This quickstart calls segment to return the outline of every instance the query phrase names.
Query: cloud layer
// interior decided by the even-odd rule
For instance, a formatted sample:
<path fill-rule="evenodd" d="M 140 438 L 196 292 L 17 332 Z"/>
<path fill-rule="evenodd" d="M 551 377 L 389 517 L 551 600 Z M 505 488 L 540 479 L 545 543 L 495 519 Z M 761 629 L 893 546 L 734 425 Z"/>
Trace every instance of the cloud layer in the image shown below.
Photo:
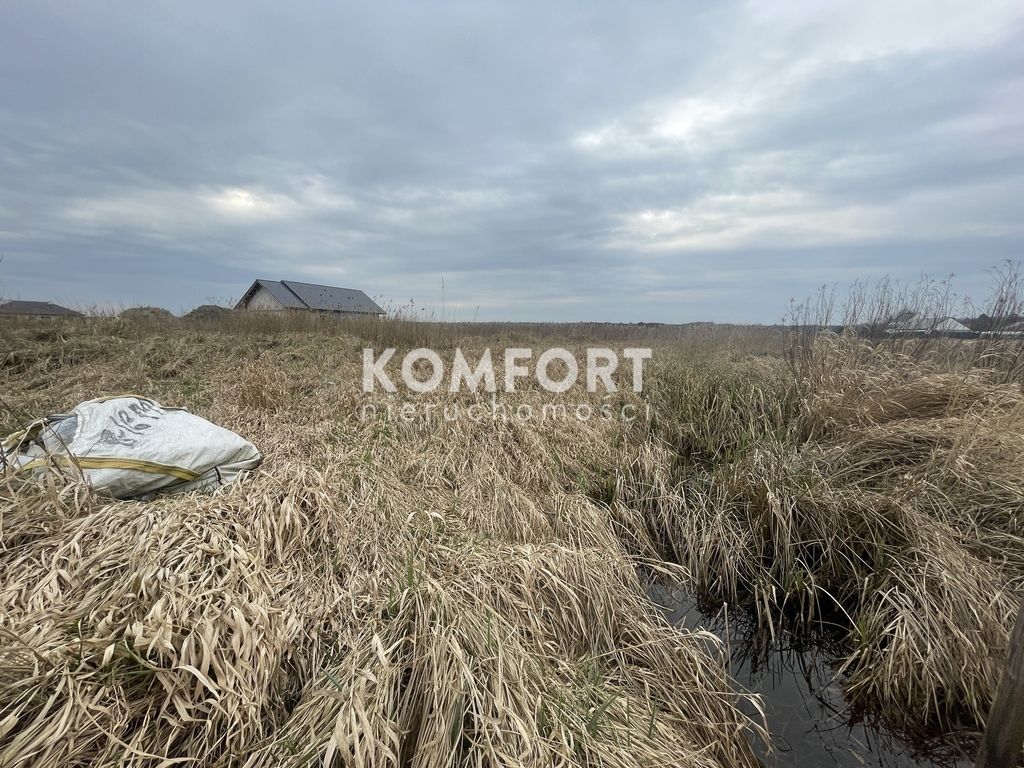
<path fill-rule="evenodd" d="M 600 4 L 476 3 L 291 4 L 242 2 L 188 9 L 179 4 L 67 3 L 13 0 L 0 13 L 0 295 L 76 304 L 157 304 L 179 311 L 210 300 L 237 297 L 255 276 L 317 281 L 360 288 L 388 303 L 440 308 L 442 278 L 447 314 L 460 319 L 663 321 L 775 321 L 790 300 L 825 284 L 875 276 L 957 275 L 961 291 L 984 293 L 986 269 L 1007 258 L 1024 258 L 1024 8 L 1018 2 L 793 4 L 789 2 Z"/>

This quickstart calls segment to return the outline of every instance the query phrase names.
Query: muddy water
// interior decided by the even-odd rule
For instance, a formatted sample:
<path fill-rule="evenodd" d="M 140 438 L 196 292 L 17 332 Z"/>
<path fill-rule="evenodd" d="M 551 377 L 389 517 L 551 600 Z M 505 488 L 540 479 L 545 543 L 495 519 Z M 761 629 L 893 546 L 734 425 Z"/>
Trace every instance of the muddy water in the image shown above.
<path fill-rule="evenodd" d="M 738 683 L 750 691 L 761 695 L 774 745 L 774 752 L 757 745 L 761 759 L 769 767 L 827 768 L 873 766 L 892 768 L 939 766 L 946 768 L 966 768 L 972 763 L 943 751 L 914 748 L 885 729 L 864 723 L 856 723 L 844 699 L 832 656 L 818 643 L 801 641 L 785 633 L 771 641 L 752 644 L 748 624 L 740 617 L 727 618 L 723 612 L 713 616 L 701 611 L 692 595 L 682 588 L 651 584 L 647 593 L 674 626 L 708 630 L 724 641 L 729 652 L 731 674 Z"/>

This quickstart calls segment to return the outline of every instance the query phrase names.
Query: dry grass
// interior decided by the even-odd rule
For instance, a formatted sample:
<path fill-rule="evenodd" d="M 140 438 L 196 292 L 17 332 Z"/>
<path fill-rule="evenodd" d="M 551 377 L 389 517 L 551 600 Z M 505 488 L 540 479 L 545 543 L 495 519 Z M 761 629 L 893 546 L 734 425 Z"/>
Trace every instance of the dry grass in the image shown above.
<path fill-rule="evenodd" d="M 637 568 L 673 568 L 646 558 L 658 550 L 643 515 L 613 498 L 625 489 L 625 468 L 656 448 L 646 424 L 570 420 L 542 423 L 358 419 L 360 341 L 341 328 L 244 332 L 187 326 L 143 328 L 113 321 L 5 329 L 0 389 L 17 414 L 44 414 L 103 393 L 134 391 L 186 406 L 254 441 L 266 456 L 259 473 L 217 494 L 160 498 L 147 504 L 100 499 L 72 479 L 50 476 L 35 484 L 0 483 L 0 765 L 459 765 L 754 766 L 749 742 L 759 726 L 744 715 L 711 637 L 670 628 L 644 596 Z M 528 389 L 509 397 L 512 404 L 541 402 L 541 392 Z M 468 396 L 438 394 L 441 403 Z"/>
<path fill-rule="evenodd" d="M 667 553 L 689 569 L 701 595 L 749 607 L 769 633 L 782 622 L 831 622 L 846 635 L 847 693 L 852 702 L 910 731 L 971 732 L 982 725 L 993 697 L 1008 636 L 1024 586 L 1024 400 L 1019 383 L 1007 383 L 1004 372 L 974 368 L 959 370 L 853 339 L 820 336 L 796 376 L 779 361 L 758 360 L 738 365 L 717 362 L 661 372 L 661 411 L 677 415 L 661 426 L 678 451 L 674 473 L 664 473 L 662 459 L 640 473 L 638 481 L 655 478 L 660 538 Z"/>
<path fill-rule="evenodd" d="M 136 391 L 189 408 L 252 439 L 267 456 L 260 473 L 218 495 L 113 504 L 60 477 L 29 486 L 0 485 L 0 765 L 164 764 L 178 758 L 214 765 L 754 765 L 749 739 L 760 738 L 709 637 L 668 627 L 643 595 L 640 575 L 656 571 L 686 582 L 700 596 L 748 608 L 767 631 L 825 621 L 839 633 L 850 702 L 910 731 L 971 734 L 984 722 L 1024 580 L 1024 399 L 1017 375 L 1021 354 L 1012 344 L 884 344 L 820 335 L 790 357 L 777 330 L 455 325 L 404 321 L 343 322 L 300 316 L 154 325 L 113 320 L 6 326 L 0 364 L 0 391 L 22 415 L 39 415 L 103 393 Z M 653 406 L 652 421 L 521 423 L 360 418 L 360 348 L 549 346 L 651 344 L 656 350 L 644 399 Z M 504 398 L 510 409 L 547 400 L 529 388 Z M 425 396 L 440 406 L 475 402 L 470 394 Z"/>

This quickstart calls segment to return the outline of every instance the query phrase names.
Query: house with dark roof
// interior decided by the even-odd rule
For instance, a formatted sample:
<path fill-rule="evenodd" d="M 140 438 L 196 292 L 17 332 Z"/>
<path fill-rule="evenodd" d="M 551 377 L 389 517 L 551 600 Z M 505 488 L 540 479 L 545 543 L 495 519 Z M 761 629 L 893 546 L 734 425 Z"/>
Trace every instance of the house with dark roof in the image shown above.
<path fill-rule="evenodd" d="M 279 281 L 259 279 L 254 282 L 235 306 L 235 310 L 260 311 L 308 311 L 342 316 L 361 317 L 372 316 L 379 317 L 385 314 L 384 310 L 360 290 L 328 286 L 294 281 Z"/>
<path fill-rule="evenodd" d="M 83 317 L 82 313 L 50 302 L 13 300 L 0 304 L 0 317 L 15 317 L 39 319 L 65 317 Z"/>

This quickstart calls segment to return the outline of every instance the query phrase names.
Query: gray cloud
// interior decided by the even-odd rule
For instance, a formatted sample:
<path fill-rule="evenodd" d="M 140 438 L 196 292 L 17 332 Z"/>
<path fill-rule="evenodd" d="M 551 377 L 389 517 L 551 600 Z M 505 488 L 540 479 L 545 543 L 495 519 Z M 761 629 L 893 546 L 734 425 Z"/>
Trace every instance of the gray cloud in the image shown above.
<path fill-rule="evenodd" d="M 569 4 L 392 3 L 372 5 L 233 3 L 186 12 L 179 4 L 45 3 L 16 0 L 0 9 L 0 294 L 84 304 L 154 303 L 180 311 L 212 298 L 237 297 L 254 276 L 309 279 L 359 287 L 386 301 L 439 307 L 443 277 L 447 307 L 463 319 L 777 320 L 790 297 L 802 297 L 822 284 L 890 274 L 898 278 L 957 273 L 960 290 L 983 294 L 988 266 L 1022 256 L 1024 180 L 1024 26 L 1016 3 L 905 4 L 895 11 L 886 3 L 792 9 L 791 4 Z"/>

